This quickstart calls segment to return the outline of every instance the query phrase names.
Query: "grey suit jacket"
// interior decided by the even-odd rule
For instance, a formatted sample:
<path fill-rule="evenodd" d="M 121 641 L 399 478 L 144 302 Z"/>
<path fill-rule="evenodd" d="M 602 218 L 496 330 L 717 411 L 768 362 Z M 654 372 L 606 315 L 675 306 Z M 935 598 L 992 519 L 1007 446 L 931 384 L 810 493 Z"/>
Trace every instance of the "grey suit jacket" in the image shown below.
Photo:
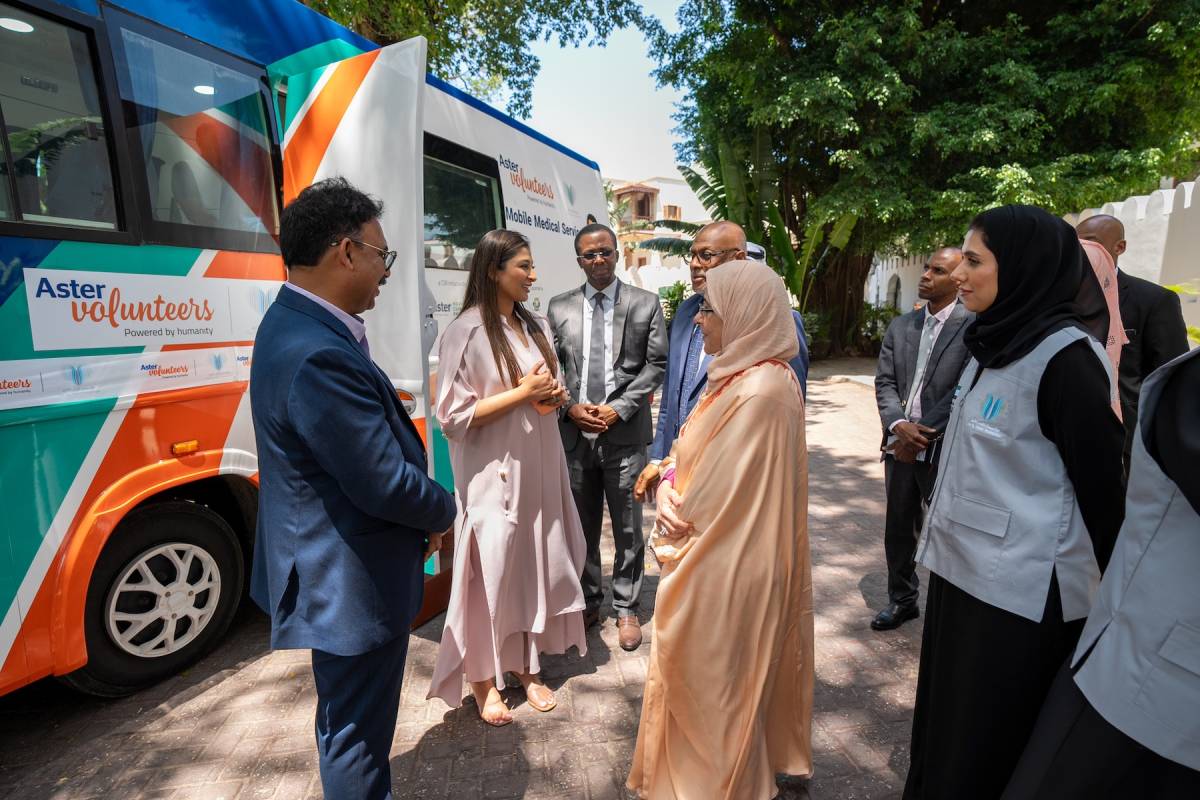
<path fill-rule="evenodd" d="M 650 403 L 653 392 L 662 384 L 667 360 L 668 342 L 666 327 L 659 299 L 656 294 L 622 282 L 613 311 L 614 391 L 606 400 L 621 419 L 603 435 L 611 443 L 620 445 L 649 444 L 653 438 Z M 574 403 L 580 402 L 582 352 L 587 345 L 583 322 L 584 290 L 580 287 L 551 298 L 547 311 L 563 381 Z M 560 431 L 566 449 L 571 450 L 577 444 L 581 430 L 562 413 L 560 417 Z"/>
<path fill-rule="evenodd" d="M 886 331 L 878 361 L 875 388 L 885 444 L 887 439 L 889 425 L 905 417 L 904 404 L 912 387 L 925 314 L 923 309 L 905 314 L 893 320 Z M 943 433 L 948 423 L 954 390 L 970 355 L 963 341 L 964 329 L 976 316 L 958 302 L 938 335 L 925 370 L 920 391 L 922 415 L 918 422 Z"/>

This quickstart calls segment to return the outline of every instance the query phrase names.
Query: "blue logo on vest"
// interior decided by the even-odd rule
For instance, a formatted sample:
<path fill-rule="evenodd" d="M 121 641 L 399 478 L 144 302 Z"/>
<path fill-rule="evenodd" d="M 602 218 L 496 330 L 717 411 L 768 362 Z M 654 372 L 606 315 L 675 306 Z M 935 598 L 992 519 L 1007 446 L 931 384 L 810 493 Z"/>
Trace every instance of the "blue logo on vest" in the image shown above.
<path fill-rule="evenodd" d="M 1004 399 L 995 397 L 989 393 L 986 397 L 982 409 L 981 418 L 986 421 L 993 421 L 998 417 L 1004 405 Z"/>

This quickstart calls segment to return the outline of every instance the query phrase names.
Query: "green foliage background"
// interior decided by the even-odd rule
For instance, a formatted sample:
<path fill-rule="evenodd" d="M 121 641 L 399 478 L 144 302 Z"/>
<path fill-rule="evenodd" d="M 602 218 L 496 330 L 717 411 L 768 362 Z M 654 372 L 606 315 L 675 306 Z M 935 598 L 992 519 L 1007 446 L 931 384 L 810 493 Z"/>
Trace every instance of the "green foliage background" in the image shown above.
<path fill-rule="evenodd" d="M 709 176 L 737 194 L 745 184 L 769 187 L 749 209 L 728 208 L 731 219 L 749 211 L 775 242 L 799 252 L 850 214 L 857 220 L 846 246 L 804 277 L 811 285 L 801 299 L 830 314 L 830 336 L 836 351 L 857 346 L 863 282 L 874 254 L 913 253 L 960 242 L 971 216 L 998 203 L 1034 203 L 1060 214 L 1149 191 L 1165 176 L 1192 178 L 1200 164 L 1200 1 L 1194 0 L 1062 0 L 1058 2 L 890 0 L 886 2 L 832 2 L 828 0 L 685 0 L 678 13 L 679 34 L 652 25 L 652 49 L 660 58 L 659 81 L 685 90 L 687 100 L 677 116 L 684 139 L 678 154 L 682 163 L 720 164 Z M 774 213 L 787 238 L 771 228 Z"/>

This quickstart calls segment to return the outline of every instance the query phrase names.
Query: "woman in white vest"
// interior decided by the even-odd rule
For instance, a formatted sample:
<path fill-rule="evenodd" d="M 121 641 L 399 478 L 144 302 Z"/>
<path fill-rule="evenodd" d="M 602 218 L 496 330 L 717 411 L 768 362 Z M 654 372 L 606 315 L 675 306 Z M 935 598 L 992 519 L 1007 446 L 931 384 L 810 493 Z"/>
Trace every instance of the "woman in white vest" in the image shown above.
<path fill-rule="evenodd" d="M 905 799 L 993 800 L 1001 795 L 1024 748 L 1056 672 L 1075 646 L 1120 526 L 1123 509 L 1122 462 L 1123 429 L 1109 405 L 1111 377 L 1105 351 L 1089 331 L 1105 336 L 1109 321 L 1102 291 L 1072 228 L 1061 219 L 1031 206 L 1007 206 L 986 211 L 975 218 L 963 244 L 964 258 L 954 273 L 965 307 L 978 315 L 963 337 L 972 355 L 956 389 L 939 475 L 916 559 L 931 570 Z"/>
<path fill-rule="evenodd" d="M 1036 729 L 1004 796 L 1005 800 L 1075 800 L 1200 798 L 1200 417 L 1200 348 L 1156 370 L 1142 386 L 1138 427 L 1134 440 L 1124 525 L 1074 657 L 1059 673 L 1037 723 Z"/>

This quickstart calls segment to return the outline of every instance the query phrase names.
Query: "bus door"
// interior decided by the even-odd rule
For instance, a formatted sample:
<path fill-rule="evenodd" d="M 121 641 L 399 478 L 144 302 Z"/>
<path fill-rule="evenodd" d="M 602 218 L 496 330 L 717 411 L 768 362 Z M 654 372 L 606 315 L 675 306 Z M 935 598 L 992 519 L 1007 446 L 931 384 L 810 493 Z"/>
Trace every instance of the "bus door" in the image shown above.
<path fill-rule="evenodd" d="M 428 446 L 429 391 L 427 358 L 437 332 L 433 320 L 433 300 L 425 281 L 423 182 L 423 104 L 427 45 L 424 38 L 418 37 L 287 78 L 283 142 L 284 204 L 313 182 L 338 175 L 385 204 L 381 224 L 389 247 L 399 254 L 374 309 L 365 316 L 372 357 L 390 378 Z M 442 611 L 448 601 L 450 559 L 446 553 L 434 556 L 426 566 L 426 600 L 417 624 Z"/>

